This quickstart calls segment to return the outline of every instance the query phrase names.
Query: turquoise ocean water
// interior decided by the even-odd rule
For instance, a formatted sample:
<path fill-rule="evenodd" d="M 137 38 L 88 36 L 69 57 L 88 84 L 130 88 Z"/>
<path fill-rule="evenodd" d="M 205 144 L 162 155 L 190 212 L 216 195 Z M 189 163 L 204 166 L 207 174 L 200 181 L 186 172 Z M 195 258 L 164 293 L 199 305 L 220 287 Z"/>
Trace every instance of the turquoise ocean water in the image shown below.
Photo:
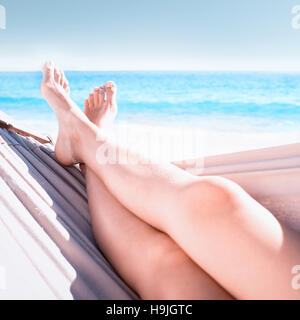
<path fill-rule="evenodd" d="M 93 88 L 110 80 L 115 81 L 118 86 L 118 94 L 119 114 L 117 120 L 127 121 L 130 123 L 169 126 L 175 126 L 200 127 L 204 130 L 241 133 L 282 133 L 297 132 L 300 127 L 300 74 L 228 72 L 70 72 L 65 73 L 69 80 L 71 89 L 71 96 L 80 106 Z M 1 72 L 0 77 L 0 109 L 17 120 L 21 120 L 35 125 L 36 129 L 46 132 L 52 131 L 56 121 L 51 109 L 43 99 L 40 93 L 39 88 L 42 76 L 41 72 L 27 72 L 9 73 Z"/>

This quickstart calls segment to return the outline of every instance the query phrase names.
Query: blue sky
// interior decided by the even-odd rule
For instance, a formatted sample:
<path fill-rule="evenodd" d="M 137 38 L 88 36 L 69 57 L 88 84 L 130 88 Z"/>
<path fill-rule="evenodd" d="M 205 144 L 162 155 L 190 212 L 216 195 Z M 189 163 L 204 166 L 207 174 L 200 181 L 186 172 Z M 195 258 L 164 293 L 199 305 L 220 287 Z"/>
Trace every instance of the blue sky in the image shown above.
<path fill-rule="evenodd" d="M 291 10 L 294 5 L 300 4 L 300 0 L 186 0 L 81 0 L 0 0 L 0 5 L 5 6 L 7 13 L 7 30 L 0 30 L 0 70 L 35 70 L 40 68 L 45 59 L 53 59 L 65 69 L 92 70 L 295 70 L 300 71 L 300 29 L 296 30 L 291 27 L 292 14 Z"/>

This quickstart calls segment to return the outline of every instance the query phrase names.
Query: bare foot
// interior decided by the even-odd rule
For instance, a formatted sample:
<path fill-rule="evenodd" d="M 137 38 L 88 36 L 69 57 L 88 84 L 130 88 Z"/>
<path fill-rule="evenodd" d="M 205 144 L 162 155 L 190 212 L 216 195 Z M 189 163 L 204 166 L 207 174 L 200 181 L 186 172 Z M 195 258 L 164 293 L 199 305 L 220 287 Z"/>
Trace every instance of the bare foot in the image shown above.
<path fill-rule="evenodd" d="M 111 80 L 104 85 L 99 87 L 100 88 L 95 88 L 94 92 L 90 93 L 89 98 L 85 101 L 84 106 L 84 112 L 90 121 L 94 123 L 97 127 L 106 129 L 111 127 L 117 114 L 117 110 L 116 93 L 117 89 L 115 84 Z M 106 94 L 106 100 L 105 97 L 105 92 Z"/>
<path fill-rule="evenodd" d="M 57 160 L 64 165 L 71 165 L 81 161 L 77 158 L 74 150 L 76 150 L 75 145 L 78 141 L 80 136 L 79 131 L 84 123 L 89 121 L 79 108 L 71 99 L 69 95 L 70 91 L 67 81 L 63 72 L 56 67 L 53 62 L 50 61 L 45 63 L 43 70 L 44 76 L 41 85 L 41 93 L 49 104 L 53 109 L 59 122 L 59 133 L 55 148 L 55 152 Z"/>
<path fill-rule="evenodd" d="M 111 129 L 115 118 L 117 114 L 117 110 L 116 93 L 117 89 L 115 84 L 109 80 L 106 84 L 94 89 L 94 92 L 91 92 L 88 99 L 85 100 L 84 105 L 84 112 L 88 119 L 98 127 L 98 128 Z M 86 172 L 86 168 L 85 164 L 80 164 L 80 170 L 85 177 Z M 105 97 L 105 92 L 106 94 L 106 100 Z"/>

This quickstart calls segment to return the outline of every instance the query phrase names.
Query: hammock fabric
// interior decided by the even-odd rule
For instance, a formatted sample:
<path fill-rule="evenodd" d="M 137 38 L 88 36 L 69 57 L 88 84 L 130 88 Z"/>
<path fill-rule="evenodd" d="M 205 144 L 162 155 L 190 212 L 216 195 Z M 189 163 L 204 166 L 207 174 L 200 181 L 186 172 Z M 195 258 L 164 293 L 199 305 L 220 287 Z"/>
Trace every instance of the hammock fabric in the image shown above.
<path fill-rule="evenodd" d="M 0 299 L 139 299 L 115 273 L 98 248 L 93 237 L 88 209 L 84 178 L 76 167 L 64 168 L 56 162 L 52 147 L 42 145 L 30 137 L 25 138 L 12 131 L 0 128 Z M 222 175 L 237 182 L 283 222 L 300 231 L 300 144 L 205 158 L 204 169 L 194 168 L 183 168 L 197 175 Z"/>
<path fill-rule="evenodd" d="M 185 169 L 196 175 L 217 175 L 225 177 L 237 183 L 253 197 L 271 212 L 278 219 L 283 223 L 300 232 L 300 144 L 292 144 L 283 146 L 261 149 L 208 157 L 204 159 L 204 169 Z"/>
<path fill-rule="evenodd" d="M 0 299 L 137 299 L 137 297 L 116 274 L 100 252 L 93 237 L 88 210 L 87 198 L 83 176 L 77 168 L 64 168 L 57 163 L 51 148 L 44 146 L 32 139 L 22 137 L 14 132 L 0 129 Z"/>

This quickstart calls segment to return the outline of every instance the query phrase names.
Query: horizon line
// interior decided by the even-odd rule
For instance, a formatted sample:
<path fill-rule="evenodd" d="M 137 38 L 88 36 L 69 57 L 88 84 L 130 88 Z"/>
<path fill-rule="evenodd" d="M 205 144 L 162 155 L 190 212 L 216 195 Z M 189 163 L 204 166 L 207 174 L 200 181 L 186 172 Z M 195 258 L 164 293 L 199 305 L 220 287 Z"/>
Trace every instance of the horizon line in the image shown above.
<path fill-rule="evenodd" d="M 300 73 L 300 69 L 293 70 L 289 69 L 232 69 L 68 69 L 68 68 L 63 71 L 70 72 L 238 72 L 254 72 L 277 73 Z M 0 69 L 0 73 L 3 72 L 42 72 L 42 69 Z"/>

